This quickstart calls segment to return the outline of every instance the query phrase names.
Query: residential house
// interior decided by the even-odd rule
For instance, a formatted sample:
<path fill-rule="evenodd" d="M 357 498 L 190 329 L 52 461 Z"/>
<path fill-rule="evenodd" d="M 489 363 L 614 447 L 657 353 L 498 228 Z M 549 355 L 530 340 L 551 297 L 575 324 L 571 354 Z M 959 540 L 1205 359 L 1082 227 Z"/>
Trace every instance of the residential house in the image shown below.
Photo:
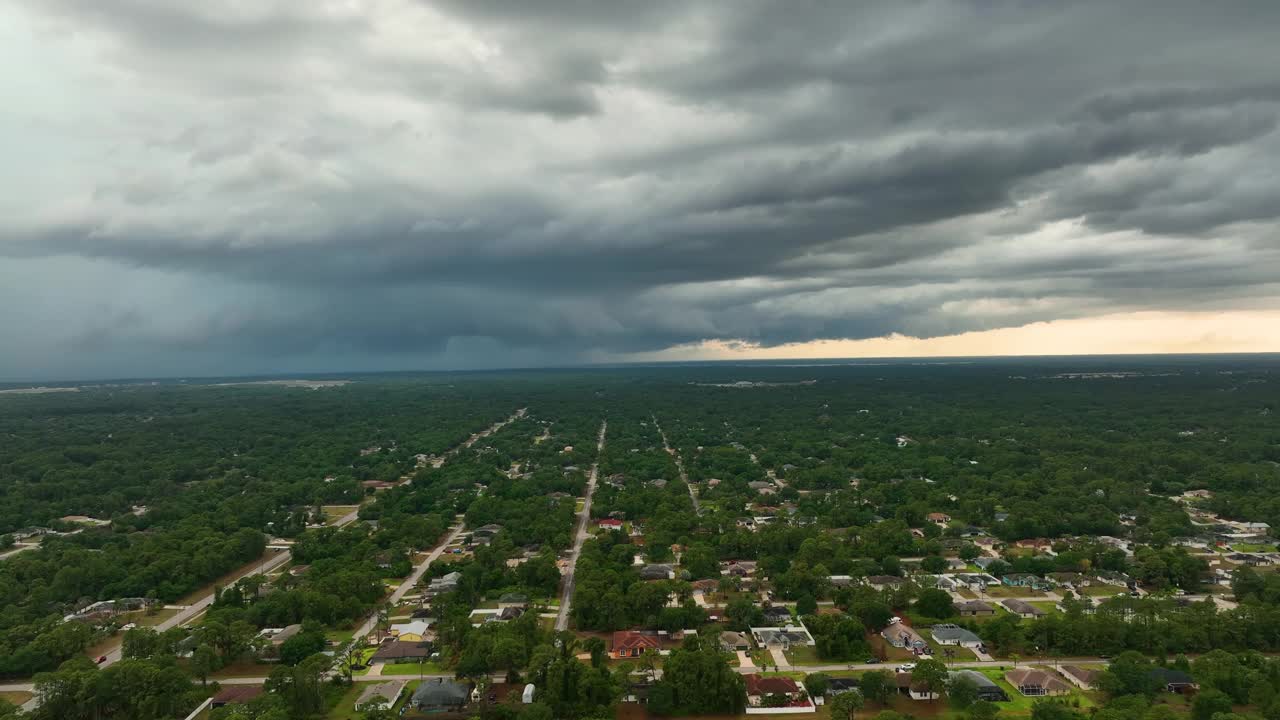
<path fill-rule="evenodd" d="M 1225 560 L 1234 563 L 1253 567 L 1257 567 L 1271 564 L 1270 559 L 1261 554 L 1253 553 L 1237 552 L 1225 555 Z"/>
<path fill-rule="evenodd" d="M 1090 579 L 1081 573 L 1071 572 L 1053 572 L 1046 575 L 1047 578 L 1060 585 L 1068 585 L 1076 587 L 1081 587 L 1091 585 Z"/>
<path fill-rule="evenodd" d="M 432 651 L 432 646 L 430 642 L 422 641 L 412 641 L 396 639 L 390 642 L 381 643 L 370 659 L 370 664 L 391 663 L 422 662 L 430 658 Z"/>
<path fill-rule="evenodd" d="M 718 589 L 720 581 L 718 580 L 708 578 L 697 580 L 691 583 L 691 587 L 695 593 L 703 593 L 714 592 Z"/>
<path fill-rule="evenodd" d="M 407 681 L 403 680 L 390 680 L 385 682 L 369 684 L 360 695 L 354 705 L 355 710 L 360 711 L 377 704 L 385 705 L 388 709 L 394 705 L 404 691 Z"/>
<path fill-rule="evenodd" d="M 849 692 L 860 692 L 859 687 L 859 682 L 857 678 L 837 677 L 833 677 L 828 680 L 827 688 L 825 693 L 828 697 L 842 694 Z"/>
<path fill-rule="evenodd" d="M 926 518 L 928 521 L 940 526 L 944 526 L 951 522 L 952 518 L 947 514 L 939 512 L 932 512 L 927 514 Z"/>
<path fill-rule="evenodd" d="M 749 488 L 759 494 L 764 495 L 772 495 L 776 494 L 776 489 L 773 483 L 766 481 L 753 481 L 748 483 Z"/>
<path fill-rule="evenodd" d="M 746 577 L 752 575 L 756 572 L 757 562 L 749 560 L 730 560 L 721 563 L 721 574 L 739 577 Z"/>
<path fill-rule="evenodd" d="M 504 593 L 498 600 L 498 604 L 499 608 L 522 608 L 527 607 L 529 603 L 528 596 L 520 593 Z"/>
<path fill-rule="evenodd" d="M 422 642 L 428 639 L 427 634 L 431 624 L 428 620 L 413 620 L 407 623 L 392 624 L 390 630 L 391 634 L 398 640 L 403 642 L 418 643 Z"/>
<path fill-rule="evenodd" d="M 983 571 L 987 571 L 991 564 L 1002 561 L 1001 558 L 988 556 L 982 556 L 973 560 L 973 564 Z"/>
<path fill-rule="evenodd" d="M 894 647 L 918 650 L 928 649 L 928 643 L 911 627 L 901 623 L 895 623 L 885 628 L 881 633 L 882 637 Z"/>
<path fill-rule="evenodd" d="M 940 644 L 973 648 L 983 644 L 981 638 L 971 631 L 953 624 L 940 624 L 933 626 L 930 630 L 934 640 Z"/>
<path fill-rule="evenodd" d="M 940 695 L 929 691 L 923 683 L 913 681 L 912 676 L 910 672 L 897 672 L 895 675 L 895 681 L 899 692 L 906 695 L 914 700 L 922 701 L 939 699 Z"/>
<path fill-rule="evenodd" d="M 496 613 L 491 613 L 486 616 L 484 622 L 486 623 L 507 622 L 518 618 L 524 614 L 525 608 L 521 606 L 508 606 L 502 608 Z"/>
<path fill-rule="evenodd" d="M 729 652 L 744 651 L 750 650 L 751 646 L 750 638 L 747 634 L 730 631 L 725 631 L 720 633 L 719 640 L 719 644 L 722 649 Z"/>
<path fill-rule="evenodd" d="M 11 535 L 15 542 L 19 542 L 30 539 L 44 536 L 54 533 L 51 529 L 40 527 L 29 527 L 15 531 Z"/>
<path fill-rule="evenodd" d="M 809 704 L 808 696 L 797 682 L 793 678 L 782 676 L 772 676 L 768 677 L 752 673 L 744 677 L 746 688 L 748 708 L 760 708 L 765 706 L 767 697 L 774 696 L 781 696 L 786 698 L 786 705 L 802 705 Z"/>
<path fill-rule="evenodd" d="M 1005 673 L 1005 679 L 1021 693 L 1026 696 L 1053 696 L 1069 694 L 1071 687 L 1057 676 L 1047 671 L 1033 668 L 1018 668 Z"/>
<path fill-rule="evenodd" d="M 1186 672 L 1170 669 L 1157 667 L 1148 673 L 1154 678 L 1158 679 L 1166 692 L 1181 694 L 1198 689 L 1198 685 L 1194 681 Z"/>
<path fill-rule="evenodd" d="M 758 647 L 771 648 L 769 647 L 814 646 L 816 642 L 806 628 L 802 625 L 795 626 L 790 625 L 779 627 L 750 627 L 751 635 Z"/>
<path fill-rule="evenodd" d="M 468 686 L 456 681 L 443 678 L 425 679 L 413 694 L 409 704 L 418 711 L 430 713 L 456 711 L 466 706 L 470 695 L 470 690 Z"/>
<path fill-rule="evenodd" d="M 597 521 L 597 526 L 604 530 L 621 530 L 624 524 L 621 520 L 612 518 L 604 518 Z"/>
<path fill-rule="evenodd" d="M 1080 688 L 1086 690 L 1092 690 L 1100 673 L 1096 670 L 1088 669 L 1073 665 L 1060 666 L 1059 671 L 1066 679 Z"/>
<path fill-rule="evenodd" d="M 853 577 L 849 575 L 829 575 L 828 580 L 832 587 L 839 588 L 850 587 L 853 583 Z"/>
<path fill-rule="evenodd" d="M 664 564 L 647 564 L 639 570 L 639 575 L 641 579 L 648 581 L 674 579 L 676 575 L 674 568 L 670 565 Z"/>
<path fill-rule="evenodd" d="M 1030 538 L 1019 540 L 1014 543 L 1015 547 L 1023 549 L 1028 549 L 1049 554 L 1053 554 L 1052 545 L 1052 541 L 1045 538 Z"/>
<path fill-rule="evenodd" d="M 271 645 L 277 647 L 281 646 L 286 641 L 300 632 L 303 627 L 299 624 L 293 624 L 281 629 L 269 632 L 269 636 Z M 264 630 L 264 634 L 269 631 Z"/>
<path fill-rule="evenodd" d="M 878 590 L 882 590 L 904 584 L 906 582 L 903 578 L 895 576 L 879 575 L 875 576 L 870 576 L 866 578 L 867 584 Z"/>
<path fill-rule="evenodd" d="M 210 707 L 215 709 L 234 704 L 245 704 L 258 697 L 265 691 L 261 685 L 228 685 L 213 696 L 210 703 Z"/>
<path fill-rule="evenodd" d="M 1018 599 L 1005 599 L 1000 604 L 1008 611 L 1015 614 L 1024 619 L 1034 619 L 1045 615 L 1046 611 L 1026 601 Z"/>
<path fill-rule="evenodd" d="M 991 616 L 995 614 L 995 609 L 990 605 L 985 602 L 978 600 L 971 600 L 955 604 L 958 614 L 962 617 L 970 617 Z"/>
<path fill-rule="evenodd" d="M 1124 573 L 1112 571 L 1100 571 L 1095 574 L 1094 579 L 1099 582 L 1109 585 L 1126 588 L 1131 588 L 1136 586 L 1135 581 L 1128 575 Z"/>
<path fill-rule="evenodd" d="M 792 617 L 791 611 L 786 607 L 782 606 L 767 606 L 762 609 L 763 616 L 765 620 L 774 625 L 779 625 L 787 623 L 791 621 Z"/>
<path fill-rule="evenodd" d="M 918 578 L 918 582 L 924 587 L 932 587 L 950 592 L 957 589 L 957 584 L 952 578 L 945 575 L 923 575 Z"/>
<path fill-rule="evenodd" d="M 1002 702 L 1010 700 L 1004 690 L 995 682 L 983 674 L 974 670 L 966 670 L 950 671 L 948 675 L 951 682 L 963 678 L 969 680 L 977 690 L 977 699 L 991 702 Z"/>
<path fill-rule="evenodd" d="M 452 592 L 456 590 L 461 579 L 461 574 L 455 571 L 447 574 L 430 580 L 428 586 L 428 592 L 432 594 L 444 594 Z"/>
<path fill-rule="evenodd" d="M 648 631 L 615 631 L 612 636 L 612 646 L 610 651 L 611 657 L 616 659 L 640 657 L 647 651 L 659 652 L 661 645 L 660 639 L 656 632 Z"/>
<path fill-rule="evenodd" d="M 1012 573 L 1002 576 L 1002 583 L 1007 586 L 1015 587 L 1036 588 L 1047 583 L 1043 579 L 1033 574 L 1027 573 Z"/>

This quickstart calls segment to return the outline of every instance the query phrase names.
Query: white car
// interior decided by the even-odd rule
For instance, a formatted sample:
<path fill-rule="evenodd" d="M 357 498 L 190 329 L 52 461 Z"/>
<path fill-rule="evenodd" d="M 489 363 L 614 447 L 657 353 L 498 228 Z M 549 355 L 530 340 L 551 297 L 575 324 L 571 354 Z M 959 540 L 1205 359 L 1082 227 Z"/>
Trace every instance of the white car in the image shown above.
<path fill-rule="evenodd" d="M 889 624 L 892 625 L 901 623 L 901 618 L 896 616 L 894 616 L 889 620 Z"/>
<path fill-rule="evenodd" d="M 897 666 L 896 671 L 899 672 L 910 672 L 915 669 L 916 665 L 915 663 L 908 663 Z"/>

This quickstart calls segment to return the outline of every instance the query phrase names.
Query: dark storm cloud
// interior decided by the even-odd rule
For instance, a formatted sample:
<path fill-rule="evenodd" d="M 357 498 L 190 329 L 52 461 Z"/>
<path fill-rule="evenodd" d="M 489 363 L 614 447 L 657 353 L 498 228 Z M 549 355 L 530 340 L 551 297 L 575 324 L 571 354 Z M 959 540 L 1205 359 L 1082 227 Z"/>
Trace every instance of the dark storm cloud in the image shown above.
<path fill-rule="evenodd" d="M 1272 2 L 1209 8 L 1196 3 L 766 3 L 418 2 L 113 3 L 50 0 L 22 3 L 21 17 L 57 65 L 79 69 L 50 77 L 84 102 L 30 141 L 70 148 L 48 181 L 20 188 L 0 248 L 13 263 L 82 258 L 104 277 L 146 275 L 128 302 L 68 333 L 100 346 L 115 337 L 166 352 L 245 358 L 439 358 L 448 365 L 468 362 L 456 348 L 487 342 L 548 361 L 656 349 L 706 339 L 743 339 L 768 344 L 907 333 L 927 336 L 1123 310 L 1245 306 L 1276 294 L 1280 93 L 1273 36 L 1280 8 Z M 184 278 L 203 291 L 189 306 L 146 296 L 148 286 Z M 74 48 L 57 40 L 70 27 L 86 39 Z"/>

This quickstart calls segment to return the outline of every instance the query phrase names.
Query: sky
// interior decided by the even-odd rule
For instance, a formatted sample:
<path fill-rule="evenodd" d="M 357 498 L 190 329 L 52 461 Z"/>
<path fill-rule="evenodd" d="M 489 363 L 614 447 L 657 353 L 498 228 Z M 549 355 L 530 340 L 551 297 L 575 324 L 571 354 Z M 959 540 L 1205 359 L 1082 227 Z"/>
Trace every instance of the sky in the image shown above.
<path fill-rule="evenodd" d="M 1280 351 L 1280 4 L 1270 0 L 1034 3 L 1014 0 L 849 2 L 490 0 L 9 0 L 0 10 L 0 309 L 0 380 L 505 367 L 666 359 Z"/>

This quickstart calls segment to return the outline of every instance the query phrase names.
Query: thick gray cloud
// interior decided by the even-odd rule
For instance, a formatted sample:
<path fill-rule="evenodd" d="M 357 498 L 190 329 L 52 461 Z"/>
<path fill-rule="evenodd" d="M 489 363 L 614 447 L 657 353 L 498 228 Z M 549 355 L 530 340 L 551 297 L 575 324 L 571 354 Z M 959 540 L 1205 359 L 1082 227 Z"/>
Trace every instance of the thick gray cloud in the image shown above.
<path fill-rule="evenodd" d="M 12 161 L 1 168 L 0 331 L 16 348 L 0 357 L 0 377 L 271 371 L 560 363 L 715 338 L 766 344 L 902 333 L 931 336 L 1117 311 L 1275 306 L 1280 274 L 1280 140 L 1276 3 L 860 3 L 343 0 L 175 3 L 165 0 L 23 0 L 0 11 L 0 58 L 17 70 L 0 79 L 0 147 Z"/>

